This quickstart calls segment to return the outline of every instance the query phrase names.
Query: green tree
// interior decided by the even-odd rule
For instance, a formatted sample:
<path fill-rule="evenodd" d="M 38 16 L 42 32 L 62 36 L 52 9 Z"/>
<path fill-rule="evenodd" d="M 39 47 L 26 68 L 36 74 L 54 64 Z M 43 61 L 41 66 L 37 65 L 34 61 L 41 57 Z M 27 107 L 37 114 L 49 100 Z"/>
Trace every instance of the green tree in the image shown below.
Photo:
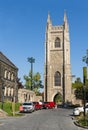
<path fill-rule="evenodd" d="M 83 82 L 82 84 L 81 80 L 79 76 L 78 79 L 77 77 L 75 83 L 72 83 L 72 87 L 75 88 L 82 88 L 83 86 Z"/>
<path fill-rule="evenodd" d="M 74 93 L 77 99 L 83 99 L 83 83 L 81 81 L 80 77 L 78 77 L 75 82 L 76 83 L 72 83 L 73 90 L 74 89 L 75 89 Z"/>
<path fill-rule="evenodd" d="M 75 82 L 76 83 L 72 83 L 72 88 L 75 89 L 74 93 L 77 99 L 82 99 L 83 101 L 83 96 L 84 88 L 83 90 L 84 84 L 84 83 L 82 83 L 80 78 L 78 77 Z M 85 90 L 86 92 L 85 91 L 86 97 L 87 102 L 88 100 L 88 79 L 86 77 L 85 79 L 85 86 L 86 86 Z M 85 73 L 85 71 L 83 72 Z M 85 75 L 86 75 L 87 74 L 85 74 Z"/>
<path fill-rule="evenodd" d="M 41 79 L 41 76 L 39 72 L 38 72 L 32 76 L 32 81 L 31 78 L 31 71 L 30 71 L 28 76 L 25 75 L 24 77 L 26 90 L 27 89 L 31 90 L 31 81 L 32 83 L 32 89 L 36 94 L 37 95 L 41 94 L 40 93 L 39 89 L 40 91 L 40 88 L 44 88 L 43 87 Z"/>
<path fill-rule="evenodd" d="M 88 101 L 88 78 L 87 78 L 87 67 L 83 67 L 83 87 L 84 89 L 83 89 L 84 95 L 85 95 L 85 100 L 87 100 Z M 85 87 L 85 88 L 84 87 Z"/>
<path fill-rule="evenodd" d="M 31 89 L 31 71 L 30 71 L 28 76 L 24 75 L 25 85 L 26 89 L 32 90 Z"/>

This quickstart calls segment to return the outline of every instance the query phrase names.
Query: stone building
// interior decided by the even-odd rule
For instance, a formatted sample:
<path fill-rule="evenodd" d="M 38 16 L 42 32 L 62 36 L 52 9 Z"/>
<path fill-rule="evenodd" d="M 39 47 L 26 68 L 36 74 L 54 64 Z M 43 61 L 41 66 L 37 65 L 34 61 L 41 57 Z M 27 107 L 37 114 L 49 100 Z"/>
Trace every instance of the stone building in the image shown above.
<path fill-rule="evenodd" d="M 18 102 L 21 103 L 26 102 L 35 101 L 35 96 L 36 96 L 34 92 L 30 90 L 22 88 L 23 89 L 19 89 L 18 92 Z"/>
<path fill-rule="evenodd" d="M 71 102 L 71 72 L 70 55 L 70 44 L 69 31 L 69 27 L 67 19 L 66 13 L 64 13 L 64 23 L 62 25 L 54 26 L 52 24 L 51 18 L 49 13 L 48 16 L 46 30 L 45 48 L 45 65 L 44 82 L 44 89 L 45 87 L 44 95 L 45 101 L 55 101 L 56 98 L 58 98 L 58 103 L 59 101 L 63 103 L 67 102 Z"/>
<path fill-rule="evenodd" d="M 42 100 L 42 96 L 36 96 L 35 92 L 24 88 L 20 89 L 18 89 L 18 102 L 20 103 L 34 101 L 41 101 Z"/>
<path fill-rule="evenodd" d="M 10 100 L 10 102 L 13 98 L 16 102 L 18 99 L 18 87 L 17 82 L 18 68 L 4 55 L 1 51 L 0 54 L 0 101 L 2 101 L 4 97 L 4 100 Z"/>

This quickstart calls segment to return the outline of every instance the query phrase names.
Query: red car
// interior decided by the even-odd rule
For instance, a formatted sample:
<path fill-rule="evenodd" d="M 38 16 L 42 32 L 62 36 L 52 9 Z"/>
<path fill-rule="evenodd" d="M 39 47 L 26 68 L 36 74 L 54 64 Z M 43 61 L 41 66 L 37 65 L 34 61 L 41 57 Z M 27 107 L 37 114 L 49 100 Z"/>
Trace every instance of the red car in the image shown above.
<path fill-rule="evenodd" d="M 39 102 L 34 101 L 33 104 L 35 108 L 35 110 L 39 110 L 42 109 L 42 105 L 40 104 L 39 103 Z"/>
<path fill-rule="evenodd" d="M 43 109 L 50 109 L 55 108 L 55 104 L 52 100 L 51 102 L 43 102 Z"/>
<path fill-rule="evenodd" d="M 50 103 L 49 101 L 50 107 L 51 108 L 55 108 L 56 105 L 55 102 L 51 101 Z"/>

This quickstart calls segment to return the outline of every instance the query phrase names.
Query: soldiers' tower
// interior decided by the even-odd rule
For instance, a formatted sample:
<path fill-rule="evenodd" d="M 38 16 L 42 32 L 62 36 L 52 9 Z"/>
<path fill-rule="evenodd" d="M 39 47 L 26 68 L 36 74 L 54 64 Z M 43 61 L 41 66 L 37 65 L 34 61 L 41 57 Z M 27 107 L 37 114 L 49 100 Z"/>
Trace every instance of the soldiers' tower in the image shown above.
<path fill-rule="evenodd" d="M 66 13 L 64 15 L 64 21 L 63 25 L 57 26 L 53 26 L 50 17 L 49 13 L 48 15 L 46 31 L 45 49 L 45 67 L 44 82 L 45 94 L 44 92 L 45 101 L 53 101 L 58 94 L 62 96 L 62 101 L 63 103 L 69 101 L 71 101 L 71 73 L 70 56 L 70 45 L 69 32 L 69 28 L 67 20 Z"/>

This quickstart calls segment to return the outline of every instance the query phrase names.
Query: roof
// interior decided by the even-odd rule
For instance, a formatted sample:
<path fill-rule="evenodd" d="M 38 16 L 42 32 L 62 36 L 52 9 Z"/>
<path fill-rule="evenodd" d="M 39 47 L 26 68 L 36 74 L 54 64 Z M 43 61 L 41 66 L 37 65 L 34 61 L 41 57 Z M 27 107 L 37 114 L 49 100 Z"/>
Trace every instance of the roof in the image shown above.
<path fill-rule="evenodd" d="M 0 53 L 0 61 L 16 69 L 19 69 L 6 57 L 1 51 Z"/>

